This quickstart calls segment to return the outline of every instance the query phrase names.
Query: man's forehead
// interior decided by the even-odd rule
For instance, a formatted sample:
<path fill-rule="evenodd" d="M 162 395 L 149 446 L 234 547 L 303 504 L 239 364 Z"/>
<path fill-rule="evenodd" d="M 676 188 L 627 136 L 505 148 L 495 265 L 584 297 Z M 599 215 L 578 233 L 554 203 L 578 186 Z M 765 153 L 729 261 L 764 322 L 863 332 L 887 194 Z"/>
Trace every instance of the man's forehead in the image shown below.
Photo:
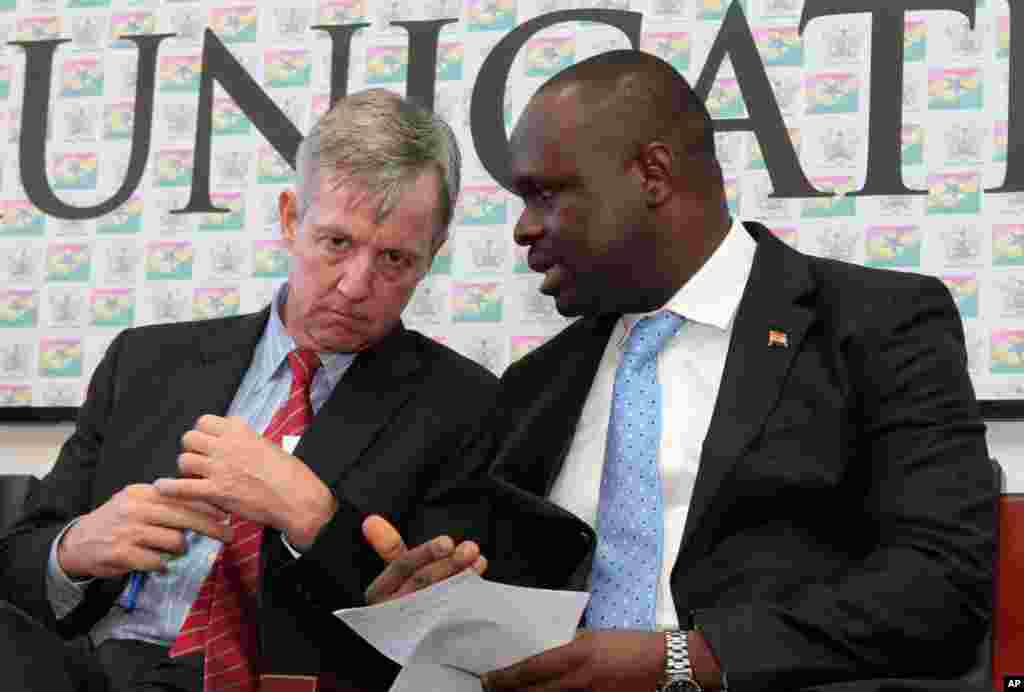
<path fill-rule="evenodd" d="M 545 89 L 535 94 L 530 100 L 524 110 L 524 115 L 530 116 L 527 120 L 531 126 L 539 126 L 547 129 L 556 128 L 574 129 L 580 126 L 582 117 L 580 86 L 574 83 L 570 83 L 566 85 L 559 85 Z"/>
<path fill-rule="evenodd" d="M 580 124 L 576 109 L 572 103 L 563 99 L 549 97 L 545 94 L 539 94 L 530 102 L 519 121 L 510 140 L 512 164 L 517 173 L 527 174 L 528 170 L 541 166 L 562 168 L 565 164 L 565 156 L 574 150 L 580 134 Z"/>
<path fill-rule="evenodd" d="M 316 187 L 316 194 L 323 198 L 330 198 L 337 206 L 342 206 L 350 211 L 361 205 L 372 201 L 373 194 L 367 186 L 340 171 L 333 171 L 323 170 L 319 179 L 319 183 Z"/>
<path fill-rule="evenodd" d="M 403 216 L 420 213 L 439 214 L 436 190 L 430 189 L 428 181 L 413 180 L 391 193 L 390 199 L 387 190 L 375 190 L 364 183 L 346 176 L 330 176 L 322 175 L 318 185 L 311 186 L 309 209 L 316 220 L 367 214 L 376 215 L 382 211 L 386 202 L 390 208 L 388 217 L 396 215 Z"/>

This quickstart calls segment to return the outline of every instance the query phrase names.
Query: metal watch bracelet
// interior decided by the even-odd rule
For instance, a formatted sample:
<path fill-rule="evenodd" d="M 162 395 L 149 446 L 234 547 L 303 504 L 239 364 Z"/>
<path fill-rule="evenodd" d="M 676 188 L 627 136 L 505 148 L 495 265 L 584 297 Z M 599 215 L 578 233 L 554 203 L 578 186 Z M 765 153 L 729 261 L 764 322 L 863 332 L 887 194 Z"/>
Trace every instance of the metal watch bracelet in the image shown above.
<path fill-rule="evenodd" d="M 670 630 L 665 632 L 666 642 L 666 655 L 665 682 L 658 688 L 658 692 L 704 692 L 694 678 L 689 656 L 687 631 Z"/>

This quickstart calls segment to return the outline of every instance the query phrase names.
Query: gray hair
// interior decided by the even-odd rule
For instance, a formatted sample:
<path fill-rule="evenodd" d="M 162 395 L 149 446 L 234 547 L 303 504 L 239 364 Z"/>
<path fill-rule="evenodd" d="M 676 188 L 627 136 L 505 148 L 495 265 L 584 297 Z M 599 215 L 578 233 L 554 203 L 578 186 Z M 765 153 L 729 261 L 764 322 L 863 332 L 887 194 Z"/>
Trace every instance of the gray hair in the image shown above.
<path fill-rule="evenodd" d="M 372 195 L 381 197 L 375 220 L 379 224 L 397 205 L 405 189 L 423 172 L 433 168 L 439 173 L 440 187 L 438 204 L 442 218 L 442 225 L 433 239 L 436 247 L 447 238 L 447 229 L 453 217 L 460 186 L 461 155 L 458 143 L 450 126 L 437 115 L 385 89 L 368 89 L 341 98 L 320 118 L 300 144 L 296 158 L 298 213 L 300 223 L 308 209 L 318 185 L 318 173 L 326 169 L 336 184 L 355 183 Z"/>

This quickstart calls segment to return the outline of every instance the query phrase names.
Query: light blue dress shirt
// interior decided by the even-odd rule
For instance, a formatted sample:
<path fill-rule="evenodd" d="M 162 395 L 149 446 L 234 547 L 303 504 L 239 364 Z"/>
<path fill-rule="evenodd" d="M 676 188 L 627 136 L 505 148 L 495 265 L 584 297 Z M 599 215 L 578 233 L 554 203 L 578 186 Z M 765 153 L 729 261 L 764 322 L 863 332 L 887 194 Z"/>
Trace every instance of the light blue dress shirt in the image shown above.
<path fill-rule="evenodd" d="M 138 639 L 166 646 L 172 644 L 221 546 L 220 541 L 186 530 L 187 552 L 169 563 L 168 574 L 149 573 L 138 595 L 135 609 L 130 612 L 116 604 L 89 632 L 95 646 L 108 638 Z M 284 282 L 275 293 L 269 319 L 254 352 L 252 361 L 226 415 L 242 417 L 252 429 L 262 432 L 291 391 L 292 375 L 286 355 L 297 346 L 286 330 L 280 316 L 287 296 L 288 284 Z M 56 556 L 56 546 L 73 521 L 58 536 L 51 547 L 47 584 L 48 596 L 57 618 L 62 619 L 82 601 L 84 588 L 91 580 L 73 581 L 60 569 Z M 322 363 L 312 382 L 311 401 L 314 413 L 318 412 L 355 358 L 355 353 L 318 353 Z"/>

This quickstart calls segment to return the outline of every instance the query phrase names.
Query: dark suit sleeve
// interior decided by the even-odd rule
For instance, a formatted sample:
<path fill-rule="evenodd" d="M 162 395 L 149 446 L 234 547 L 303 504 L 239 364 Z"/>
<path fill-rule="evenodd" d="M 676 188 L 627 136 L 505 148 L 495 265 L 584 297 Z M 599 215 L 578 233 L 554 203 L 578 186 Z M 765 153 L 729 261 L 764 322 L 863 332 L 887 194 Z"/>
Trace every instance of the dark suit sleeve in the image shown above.
<path fill-rule="evenodd" d="M 99 592 L 108 580 L 96 579 L 86 591 L 86 600 L 58 626 L 46 593 L 46 571 L 51 544 L 62 528 L 73 518 L 91 511 L 92 482 L 116 393 L 115 375 L 118 359 L 123 343 L 123 332 L 111 344 L 92 376 L 86 398 L 78 412 L 75 430 L 62 447 L 55 464 L 26 502 L 26 514 L 0 538 L 0 582 L 3 586 L 4 597 L 50 627 L 62 630 L 76 630 L 77 614 L 93 607 L 90 597 Z M 95 606 L 105 612 L 110 606 L 109 602 Z M 80 634 L 83 630 L 66 632 L 69 635 Z"/>
<path fill-rule="evenodd" d="M 368 514 L 346 495 L 343 484 L 334 490 L 339 504 L 338 511 L 320 533 L 309 550 L 297 559 L 287 559 L 269 576 L 262 606 L 263 634 L 267 645 L 288 651 L 273 663 L 280 672 L 334 671 L 341 683 L 357 689 L 385 690 L 393 683 L 399 668 L 332 615 L 336 609 L 366 605 L 365 590 L 387 565 L 367 544 L 361 533 L 361 524 Z M 476 427 L 464 433 L 462 443 L 453 447 L 451 456 L 440 463 L 438 475 L 399 528 L 408 546 L 413 547 L 440 534 L 474 539 L 485 545 L 478 527 L 486 527 L 487 505 L 473 487 L 475 477 L 482 474 L 486 463 L 474 455 Z M 279 540 L 272 539 L 271 544 L 278 554 L 285 549 Z"/>
<path fill-rule="evenodd" d="M 462 421 L 457 434 L 445 450 L 445 457 L 430 462 L 432 471 L 423 483 L 423 490 L 397 527 L 410 549 L 443 533 L 458 541 L 469 539 L 476 541 L 485 549 L 489 544 L 489 505 L 485 474 L 490 458 L 490 438 L 486 431 L 486 416 L 491 410 L 497 389 L 497 379 L 490 375 L 475 386 L 462 389 L 459 394 Z M 361 532 L 362 521 L 369 515 L 355 498 L 348 498 L 343 483 L 332 489 L 338 502 L 337 512 L 321 531 L 309 550 L 298 559 L 282 565 L 277 577 L 284 583 L 291 582 L 306 595 L 306 600 L 318 607 L 333 609 L 365 605 L 365 590 L 387 565 L 369 546 Z"/>
<path fill-rule="evenodd" d="M 361 532 L 361 524 L 368 515 L 345 496 L 343 489 L 335 489 L 339 510 L 323 529 L 310 549 L 298 560 L 282 569 L 280 576 L 296 578 L 312 600 L 327 607 L 335 608 L 365 605 L 365 590 L 387 565 L 368 545 Z M 403 533 L 407 546 L 411 548 L 442 534 L 453 537 L 457 541 L 467 539 L 476 541 L 485 551 L 488 544 L 489 506 L 486 501 L 482 478 L 486 463 L 472 452 L 472 440 L 465 440 L 466 462 L 446 465 L 448 469 L 416 508 Z"/>
<path fill-rule="evenodd" d="M 891 296 L 893 304 L 869 316 L 874 325 L 852 338 L 847 355 L 851 381 L 857 393 L 860 419 L 855 439 L 857 463 L 866 465 L 866 493 L 861 520 L 879 539 L 875 548 L 853 567 L 824 581 L 807 585 L 781 602 L 746 604 L 697 610 L 692 615 L 728 674 L 729 685 L 736 690 L 789 689 L 848 678 L 954 677 L 968 668 L 990 616 L 995 524 L 995 492 L 979 410 L 967 372 L 962 324 L 947 289 L 931 277 L 919 283 L 919 290 Z M 845 521 L 843 516 L 822 516 L 822 521 Z"/>

